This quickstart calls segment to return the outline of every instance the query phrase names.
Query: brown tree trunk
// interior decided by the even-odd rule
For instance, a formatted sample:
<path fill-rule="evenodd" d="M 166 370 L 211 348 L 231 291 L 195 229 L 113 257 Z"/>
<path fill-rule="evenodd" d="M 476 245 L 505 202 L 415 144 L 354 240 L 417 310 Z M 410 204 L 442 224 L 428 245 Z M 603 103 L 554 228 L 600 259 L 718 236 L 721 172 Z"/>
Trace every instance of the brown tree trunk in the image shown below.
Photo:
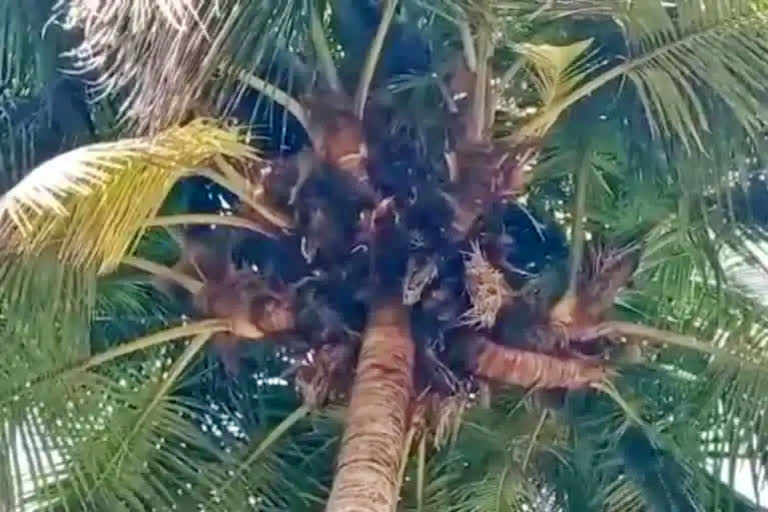
<path fill-rule="evenodd" d="M 598 361 L 591 361 L 553 356 L 528 350 L 523 350 L 502 346 L 477 332 L 463 336 L 462 341 L 469 351 L 465 362 L 471 372 L 477 376 L 490 380 L 529 388 L 540 389 L 562 388 L 573 389 L 585 388 L 612 373 Z"/>
<path fill-rule="evenodd" d="M 409 420 L 409 407 L 412 399 L 414 352 L 407 309 L 398 300 L 376 304 L 372 309 L 364 336 L 346 418 L 345 430 L 338 457 L 336 474 L 325 512 L 394 512 L 397 501 L 398 477 Z"/>

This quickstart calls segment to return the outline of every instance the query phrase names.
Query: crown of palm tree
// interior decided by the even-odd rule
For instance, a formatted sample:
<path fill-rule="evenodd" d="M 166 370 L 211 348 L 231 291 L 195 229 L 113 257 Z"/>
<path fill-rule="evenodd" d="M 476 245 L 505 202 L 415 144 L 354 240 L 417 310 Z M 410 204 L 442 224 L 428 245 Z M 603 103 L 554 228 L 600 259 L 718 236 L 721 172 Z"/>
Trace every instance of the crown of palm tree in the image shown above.
<path fill-rule="evenodd" d="M 734 491 L 736 462 L 748 461 L 755 490 L 764 482 L 766 434 L 765 307 L 723 264 L 723 251 L 763 273 L 761 195 L 766 186 L 761 166 L 768 54 L 762 35 L 768 23 L 764 2 L 752 0 L 657 3 L 432 0 L 421 2 L 124 0 L 109 2 L 63 0 L 33 8 L 14 0 L 1 9 L 2 121 L 10 128 L 0 134 L 0 329 L 0 504 L 70 510 L 237 509 L 313 510 L 347 510 L 369 497 L 365 510 L 439 510 L 750 510 L 751 504 Z M 360 463 L 372 460 L 386 469 L 381 478 L 366 483 Z M 716 477 L 724 466 L 731 472 L 725 485 Z"/>

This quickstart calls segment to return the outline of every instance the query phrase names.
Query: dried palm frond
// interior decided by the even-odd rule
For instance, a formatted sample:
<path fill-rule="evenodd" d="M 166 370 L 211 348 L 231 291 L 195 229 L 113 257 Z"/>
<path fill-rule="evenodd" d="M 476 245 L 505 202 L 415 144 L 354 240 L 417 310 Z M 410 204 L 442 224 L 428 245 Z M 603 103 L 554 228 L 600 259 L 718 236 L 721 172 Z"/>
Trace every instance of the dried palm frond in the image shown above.
<path fill-rule="evenodd" d="M 216 9 L 200 9 L 202 2 L 183 0 L 139 1 L 120 0 L 113 2 L 93 1 L 59 2 L 62 17 L 83 27 L 84 42 L 75 55 L 81 59 L 78 64 L 86 70 L 103 72 L 97 85 L 105 94 L 126 88 L 130 88 L 129 101 L 125 106 L 127 117 L 143 119 L 141 124 L 157 126 L 158 119 L 151 119 L 147 114 L 162 117 L 164 126 L 179 120 L 198 97 L 204 77 L 200 77 L 197 71 L 211 46 L 221 49 L 222 39 L 209 40 L 209 30 L 222 21 Z M 183 94 L 170 94 L 172 89 Z M 147 80 L 152 75 L 152 84 Z"/>
<path fill-rule="evenodd" d="M 469 362 L 469 370 L 477 376 L 491 380 L 534 389 L 544 389 L 559 388 L 576 389 L 585 388 L 611 374 L 610 370 L 596 362 L 589 362 L 579 359 L 568 359 L 525 350 L 521 350 L 502 346 L 479 334 L 468 334 L 463 337 L 473 352 Z"/>
<path fill-rule="evenodd" d="M 349 359 L 352 353 L 350 345 L 336 345 L 326 344 L 316 351 L 310 352 L 297 370 L 295 378 L 295 384 L 305 404 L 310 407 L 315 408 L 324 406 L 335 386 L 334 380 L 338 378 L 337 372 L 343 366 L 350 363 Z"/>
<path fill-rule="evenodd" d="M 183 127 L 170 129 L 155 137 L 127 139 L 111 143 L 100 143 L 82 147 L 58 156 L 40 165 L 0 198 L 0 236 L 5 251 L 34 255 L 52 245 L 57 248 L 60 260 L 82 267 L 94 267 L 101 273 L 109 272 L 134 248 L 148 221 L 155 216 L 173 185 L 193 168 L 220 154 L 239 159 L 253 157 L 253 151 L 242 139 L 239 131 L 222 128 L 208 120 L 198 120 Z"/>
<path fill-rule="evenodd" d="M 625 247 L 617 248 L 602 247 L 595 245 L 588 251 L 585 263 L 587 267 L 580 277 L 578 289 L 579 303 L 580 308 L 587 317 L 599 320 L 612 305 L 619 291 L 628 284 L 639 264 L 641 253 L 639 244 L 631 244 Z"/>
<path fill-rule="evenodd" d="M 240 2 L 229 0 L 210 2 L 202 0 L 164 0 L 157 2 L 150 0 L 69 0 L 59 2 L 57 8 L 59 20 L 82 28 L 83 42 L 72 52 L 79 68 L 99 76 L 95 84 L 98 92 L 107 95 L 122 91 L 125 95 L 120 114 L 140 133 L 154 133 L 183 120 L 192 108 L 199 103 L 222 64 L 234 60 L 239 67 L 249 70 L 269 64 L 275 57 L 273 49 L 275 41 L 290 37 L 297 27 L 286 20 L 301 13 L 301 5 L 293 1 Z M 223 83 L 214 87 L 214 93 L 227 91 L 233 79 L 228 77 Z M 243 48 L 251 49 L 244 53 Z"/>
<path fill-rule="evenodd" d="M 434 395 L 433 400 L 433 409 L 431 412 L 434 431 L 433 436 L 435 448 L 439 448 L 444 446 L 448 443 L 453 443 L 457 439 L 462 423 L 465 412 L 471 406 L 471 399 L 467 391 L 464 389 L 453 395 L 446 397 Z"/>
<path fill-rule="evenodd" d="M 460 321 L 462 324 L 488 328 L 494 325 L 498 313 L 502 306 L 513 298 L 516 294 L 506 281 L 504 274 L 493 266 L 487 259 L 476 240 L 471 246 L 471 251 L 465 255 L 465 274 L 466 290 L 469 296 L 471 305 L 470 309 L 461 315 Z"/>
<path fill-rule="evenodd" d="M 252 165 L 239 165 L 246 162 L 230 161 L 219 155 L 213 159 L 216 171 L 205 170 L 200 173 L 233 193 L 241 200 L 239 211 L 245 218 L 253 221 L 256 225 L 265 226 L 260 232 L 269 236 L 274 236 L 269 230 L 275 228 L 286 229 L 291 226 L 290 218 L 281 210 L 273 206 L 266 196 L 263 182 L 263 175 L 268 173 L 269 166 L 262 161 L 258 163 L 262 165 L 256 177 Z"/>
<path fill-rule="evenodd" d="M 424 255 L 415 254 L 408 259 L 405 277 L 403 281 L 403 303 L 407 305 L 411 305 L 415 304 L 419 301 L 425 288 L 437 277 L 438 271 L 436 263 L 434 259 Z"/>
<path fill-rule="evenodd" d="M 553 308 L 550 313 L 550 320 L 557 324 L 585 326 L 597 324 L 603 320 L 606 314 L 612 306 L 617 295 L 622 288 L 627 285 L 638 266 L 640 257 L 640 247 L 634 243 L 618 249 L 606 247 L 595 243 L 588 247 L 577 278 L 575 289 L 569 290 Z"/>

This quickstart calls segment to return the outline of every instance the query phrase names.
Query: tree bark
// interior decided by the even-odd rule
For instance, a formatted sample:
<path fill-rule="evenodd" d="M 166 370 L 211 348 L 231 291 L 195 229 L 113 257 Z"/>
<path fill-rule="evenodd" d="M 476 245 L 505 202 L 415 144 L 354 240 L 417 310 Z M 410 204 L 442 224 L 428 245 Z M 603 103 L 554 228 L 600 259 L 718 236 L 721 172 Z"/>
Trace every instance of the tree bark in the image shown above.
<path fill-rule="evenodd" d="M 610 374 L 610 370 L 602 365 L 600 361 L 590 361 L 558 357 L 546 354 L 499 345 L 478 332 L 463 337 L 463 341 L 469 350 L 465 363 L 470 371 L 477 376 L 490 380 L 535 389 L 547 389 L 558 388 L 577 389 L 589 387 L 591 383 L 597 382 Z"/>
<path fill-rule="evenodd" d="M 338 457 L 336 474 L 325 512 L 394 512 L 397 501 L 398 477 L 408 425 L 413 386 L 414 347 L 411 335 L 407 308 L 398 301 L 383 301 L 373 306 L 364 336 L 346 419 L 345 429 Z"/>

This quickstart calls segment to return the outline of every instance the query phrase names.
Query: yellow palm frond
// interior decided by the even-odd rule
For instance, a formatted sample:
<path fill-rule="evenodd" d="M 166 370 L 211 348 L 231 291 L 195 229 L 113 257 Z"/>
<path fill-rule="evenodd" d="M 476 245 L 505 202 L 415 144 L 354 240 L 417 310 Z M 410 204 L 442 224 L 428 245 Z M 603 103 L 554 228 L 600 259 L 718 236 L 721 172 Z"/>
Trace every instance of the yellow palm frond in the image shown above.
<path fill-rule="evenodd" d="M 58 156 L 42 164 L 0 198 L 0 237 L 4 251 L 35 256 L 44 248 L 55 246 L 60 260 L 77 266 L 94 268 L 102 273 L 113 269 L 125 254 L 130 252 L 149 220 L 154 217 L 173 185 L 192 168 L 203 165 L 218 154 L 237 159 L 254 158 L 255 154 L 238 130 L 223 128 L 209 120 L 199 120 L 182 127 L 172 128 L 153 137 L 129 139 L 86 146 Z"/>
<path fill-rule="evenodd" d="M 587 51 L 592 44 L 592 38 L 563 46 L 544 44 L 520 44 L 516 46 L 517 51 L 526 58 L 531 71 L 530 76 L 539 96 L 540 104 L 535 115 L 536 122 L 529 125 L 531 129 L 522 134 L 528 136 L 542 136 L 554 123 L 560 114 L 559 103 L 581 84 L 591 72 L 599 66 L 591 57 L 593 53 Z"/>
<path fill-rule="evenodd" d="M 586 50 L 592 44 L 592 38 L 564 46 L 560 46 L 545 44 L 521 44 L 517 46 L 519 52 L 526 56 L 533 67 L 533 75 L 534 81 L 544 105 L 550 104 L 558 97 L 567 92 L 583 78 L 583 69 L 573 66 L 583 57 Z"/>

